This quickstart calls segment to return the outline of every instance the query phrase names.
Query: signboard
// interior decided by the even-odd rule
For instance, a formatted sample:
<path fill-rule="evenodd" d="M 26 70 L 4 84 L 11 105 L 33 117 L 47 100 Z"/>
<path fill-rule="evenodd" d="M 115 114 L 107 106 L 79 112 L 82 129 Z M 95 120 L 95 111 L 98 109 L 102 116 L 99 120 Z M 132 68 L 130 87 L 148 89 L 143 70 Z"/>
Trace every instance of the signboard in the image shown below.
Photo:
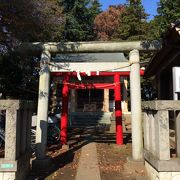
<path fill-rule="evenodd" d="M 179 93 L 180 91 L 180 67 L 173 67 L 173 89 L 174 93 Z"/>
<path fill-rule="evenodd" d="M 8 168 L 14 168 L 14 165 L 9 163 L 5 163 L 7 164 L 1 164 L 1 168 L 4 169 L 8 169 L 6 168 L 10 169 Z"/>

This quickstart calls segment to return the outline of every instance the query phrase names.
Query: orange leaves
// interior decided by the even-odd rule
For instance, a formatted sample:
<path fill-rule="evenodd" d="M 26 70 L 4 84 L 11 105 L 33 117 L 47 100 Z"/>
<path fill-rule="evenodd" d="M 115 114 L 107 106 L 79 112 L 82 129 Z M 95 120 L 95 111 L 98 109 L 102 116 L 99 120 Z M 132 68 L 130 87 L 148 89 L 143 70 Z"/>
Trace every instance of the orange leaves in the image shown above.
<path fill-rule="evenodd" d="M 111 38 L 111 37 L 119 25 L 120 23 L 119 18 L 120 14 L 124 11 L 124 6 L 120 5 L 118 6 L 110 6 L 107 11 L 105 11 L 96 16 L 94 23 L 95 31 L 96 31 L 98 35 L 98 39 L 101 40 L 110 40 Z"/>

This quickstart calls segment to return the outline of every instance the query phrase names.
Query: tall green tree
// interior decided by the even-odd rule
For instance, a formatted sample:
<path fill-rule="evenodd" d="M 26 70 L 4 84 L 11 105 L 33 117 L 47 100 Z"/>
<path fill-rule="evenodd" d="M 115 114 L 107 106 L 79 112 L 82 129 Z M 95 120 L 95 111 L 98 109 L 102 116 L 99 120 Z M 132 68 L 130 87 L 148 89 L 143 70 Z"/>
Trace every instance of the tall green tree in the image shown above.
<path fill-rule="evenodd" d="M 93 0 L 60 0 L 59 2 L 62 7 L 64 7 L 63 13 L 65 14 L 66 18 L 66 20 L 64 32 L 64 40 L 67 41 L 86 41 L 93 40 L 96 36 L 96 35 L 93 29 L 94 20 L 97 14 L 101 12 L 100 6 L 101 7 L 100 3 L 96 0 L 92 1 Z"/>
<path fill-rule="evenodd" d="M 160 36 L 166 32 L 167 30 L 171 25 L 171 23 L 175 23 L 176 21 L 180 20 L 180 0 L 160 0 L 158 4 L 158 6 L 157 10 L 158 14 L 155 18 L 153 23 L 157 24 L 159 35 Z"/>
<path fill-rule="evenodd" d="M 120 25 L 117 29 L 117 30 L 114 36 L 115 39 L 126 40 L 140 40 L 145 38 L 148 26 L 147 19 L 148 15 L 146 14 L 142 4 L 141 0 L 127 0 L 127 3 L 126 3 L 124 12 L 121 13 L 119 17 Z"/>

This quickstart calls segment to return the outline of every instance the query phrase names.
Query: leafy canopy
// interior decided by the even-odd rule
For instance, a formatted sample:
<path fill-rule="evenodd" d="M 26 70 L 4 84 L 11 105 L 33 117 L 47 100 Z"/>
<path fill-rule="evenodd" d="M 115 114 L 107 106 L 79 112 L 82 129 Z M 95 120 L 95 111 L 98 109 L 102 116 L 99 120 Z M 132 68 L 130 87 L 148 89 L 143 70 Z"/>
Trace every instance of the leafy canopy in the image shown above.
<path fill-rule="evenodd" d="M 148 24 L 146 20 L 148 15 L 146 14 L 142 4 L 141 1 L 142 0 L 127 0 L 127 2 L 125 5 L 125 10 L 121 13 L 119 17 L 120 25 L 117 30 L 114 36 L 115 39 L 126 40 L 138 40 L 145 39 L 146 31 L 147 33 Z"/>
<path fill-rule="evenodd" d="M 170 27 L 171 23 L 175 23 L 176 21 L 180 20 L 180 1 L 178 0 L 160 0 L 160 2 L 158 4 L 158 8 L 157 10 L 158 14 L 155 18 L 154 20 L 159 30 L 159 35 L 164 34 L 165 30 L 166 32 L 169 27 Z"/>
<path fill-rule="evenodd" d="M 64 32 L 64 40 L 67 41 L 87 41 L 95 39 L 96 35 L 93 28 L 94 20 L 97 14 L 99 14 L 101 11 L 100 6 L 101 8 L 100 2 L 99 4 L 98 0 L 90 1 L 92 0 L 60 0 L 59 3 L 64 9 L 63 10 L 64 15 L 65 13 L 66 19 L 66 20 Z"/>

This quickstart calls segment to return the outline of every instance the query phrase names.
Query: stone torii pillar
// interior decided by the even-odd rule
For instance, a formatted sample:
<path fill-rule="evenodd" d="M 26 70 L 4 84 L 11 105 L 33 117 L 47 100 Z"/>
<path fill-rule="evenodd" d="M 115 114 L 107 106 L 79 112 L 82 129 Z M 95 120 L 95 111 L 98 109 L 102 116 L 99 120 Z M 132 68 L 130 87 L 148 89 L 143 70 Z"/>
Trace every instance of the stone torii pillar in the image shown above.
<path fill-rule="evenodd" d="M 131 113 L 132 131 L 132 159 L 136 161 L 140 161 L 143 160 L 143 144 L 142 127 L 141 100 L 141 94 L 140 79 L 140 75 L 139 52 L 139 51 L 135 49 L 131 51 L 129 55 L 129 60 L 131 65 L 130 78 L 130 85 L 131 103 Z"/>
<path fill-rule="evenodd" d="M 33 162 L 33 169 L 39 169 L 43 170 L 47 168 L 47 164 L 49 163 L 49 158 L 46 157 L 47 137 L 48 116 L 48 106 L 49 94 L 50 76 L 50 72 L 48 62 L 50 61 L 51 57 L 50 53 L 48 51 L 44 51 L 41 56 L 41 68 L 39 80 L 39 95 L 38 100 L 37 117 L 36 136 L 36 150 L 35 155 L 36 153 L 36 158 Z"/>

